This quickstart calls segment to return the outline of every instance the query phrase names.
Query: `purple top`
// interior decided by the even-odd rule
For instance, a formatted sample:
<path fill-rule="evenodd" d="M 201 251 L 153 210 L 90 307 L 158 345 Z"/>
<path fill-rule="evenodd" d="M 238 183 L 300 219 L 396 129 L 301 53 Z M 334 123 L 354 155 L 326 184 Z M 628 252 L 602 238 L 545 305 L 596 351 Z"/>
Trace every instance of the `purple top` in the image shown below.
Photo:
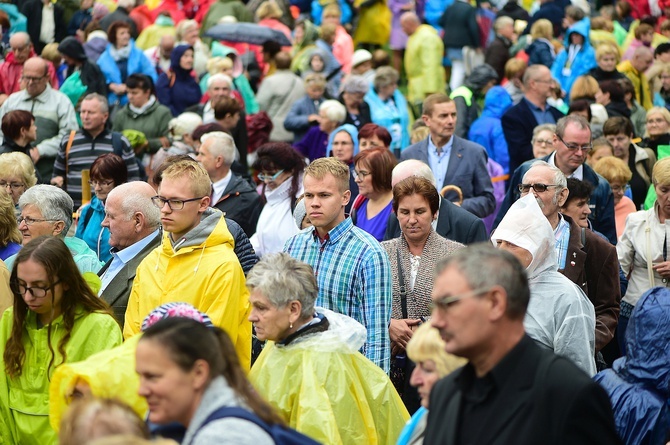
<path fill-rule="evenodd" d="M 0 259 L 4 261 L 11 256 L 17 253 L 21 249 L 21 245 L 13 242 L 9 242 L 6 247 L 2 248 L 1 246 L 0 249 Z"/>
<path fill-rule="evenodd" d="M 376 215 L 370 219 L 367 218 L 367 205 L 369 200 L 365 199 L 363 203 L 356 211 L 356 226 L 375 237 L 380 242 L 384 239 L 384 235 L 386 230 L 388 218 L 392 210 L 392 201 Z"/>
<path fill-rule="evenodd" d="M 294 149 L 295 149 L 308 158 L 310 162 L 316 159 L 326 156 L 326 149 L 328 145 L 328 141 L 329 135 L 324 132 L 317 126 L 313 126 L 308 131 L 303 138 L 303 139 L 293 145 Z"/>

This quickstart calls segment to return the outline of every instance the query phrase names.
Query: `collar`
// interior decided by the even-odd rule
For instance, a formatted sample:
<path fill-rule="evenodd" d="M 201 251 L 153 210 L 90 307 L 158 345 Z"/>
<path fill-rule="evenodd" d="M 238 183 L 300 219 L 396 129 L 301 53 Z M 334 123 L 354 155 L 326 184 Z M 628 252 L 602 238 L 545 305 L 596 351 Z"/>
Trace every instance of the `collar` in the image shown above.
<path fill-rule="evenodd" d="M 561 238 L 566 230 L 569 229 L 570 225 L 565 219 L 561 213 L 558 213 L 559 221 L 557 225 L 556 229 L 553 230 L 556 241 L 557 240 Z"/>
<path fill-rule="evenodd" d="M 94 137 L 86 130 L 82 128 L 81 130 L 82 134 L 89 138 L 89 139 L 94 140 L 107 136 L 107 135 L 112 132 L 105 126 L 105 127 L 101 133 L 100 133 L 95 137 Z"/>
<path fill-rule="evenodd" d="M 443 146 L 442 147 L 442 154 L 446 154 L 449 153 L 453 145 L 453 140 L 454 142 L 455 135 L 452 135 L 447 143 Z M 430 134 L 427 139 L 428 141 L 428 149 L 429 153 L 435 153 L 433 154 L 439 155 L 437 152 L 437 147 L 432 140 L 432 138 Z"/>
<path fill-rule="evenodd" d="M 39 95 L 33 98 L 24 89 L 23 92 L 24 96 L 23 96 L 22 100 L 27 102 L 31 101 L 35 101 L 43 103 L 47 103 L 48 101 L 48 97 L 50 94 L 51 87 L 48 82 L 47 85 L 44 91 Z"/>
<path fill-rule="evenodd" d="M 584 165 L 582 164 L 574 171 L 570 175 L 566 175 L 566 177 L 570 178 L 574 178 L 579 180 L 582 181 L 584 180 Z M 553 166 L 558 168 L 555 163 L 555 157 L 556 153 L 554 150 L 549 156 L 547 163 Z"/>
<path fill-rule="evenodd" d="M 300 338 L 310 334 L 327 331 L 329 327 L 329 322 L 325 315 L 319 313 L 315 313 L 312 319 L 304 325 L 300 327 L 297 331 L 291 334 L 281 341 L 276 343 L 277 346 L 287 346 L 294 341 L 300 339 Z"/>
<path fill-rule="evenodd" d="M 135 257 L 138 253 L 146 247 L 155 237 L 159 235 L 159 228 L 157 230 L 151 233 L 151 234 L 129 246 L 121 250 L 111 253 L 116 257 L 125 264 Z"/>
<path fill-rule="evenodd" d="M 530 108 L 532 110 L 538 111 L 541 112 L 546 112 L 548 108 L 546 102 L 544 109 L 536 105 L 524 96 L 523 99 L 527 104 Z"/>
<path fill-rule="evenodd" d="M 232 171 L 233 170 L 229 169 L 228 173 L 221 179 L 217 181 L 212 184 L 213 190 L 212 195 L 217 197 L 217 200 L 221 198 L 232 177 Z M 214 201 L 211 205 L 217 204 Z"/>
<path fill-rule="evenodd" d="M 332 245 L 337 242 L 349 231 L 354 227 L 352 220 L 348 216 L 344 220 L 328 232 L 325 238 L 321 240 L 315 227 L 313 230 L 313 236 L 315 241 L 319 241 L 324 247 L 329 241 Z"/>

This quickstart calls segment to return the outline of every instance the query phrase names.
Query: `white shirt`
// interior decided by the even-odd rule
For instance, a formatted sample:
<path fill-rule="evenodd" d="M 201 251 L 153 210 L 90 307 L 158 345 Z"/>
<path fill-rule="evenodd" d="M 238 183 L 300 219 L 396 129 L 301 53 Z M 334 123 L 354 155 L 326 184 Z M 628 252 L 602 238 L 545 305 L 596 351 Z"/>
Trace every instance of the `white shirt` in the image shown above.
<path fill-rule="evenodd" d="M 577 180 L 583 181 L 583 171 L 584 169 L 582 164 L 578 168 L 569 175 L 565 175 L 567 176 L 565 177 L 579 179 Z M 555 163 L 555 157 L 556 153 L 555 152 L 550 155 L 550 156 L 547 162 L 551 165 L 555 167 L 557 167 Z"/>
<path fill-rule="evenodd" d="M 225 177 L 218 181 L 212 184 L 213 189 L 213 193 L 212 193 L 210 206 L 214 206 L 221 198 L 232 177 L 232 172 L 233 171 L 229 170 Z"/>
<path fill-rule="evenodd" d="M 128 262 L 147 246 L 154 238 L 158 234 L 159 230 L 155 230 L 152 234 L 117 252 L 112 252 L 112 258 L 111 263 L 104 273 L 101 278 L 101 287 L 98 296 L 102 295 L 104 290 L 123 267 Z"/>
<path fill-rule="evenodd" d="M 46 43 L 51 43 L 55 41 L 55 23 L 53 3 L 49 2 L 43 6 L 42 17 L 41 29 L 40 34 L 40 41 Z"/>

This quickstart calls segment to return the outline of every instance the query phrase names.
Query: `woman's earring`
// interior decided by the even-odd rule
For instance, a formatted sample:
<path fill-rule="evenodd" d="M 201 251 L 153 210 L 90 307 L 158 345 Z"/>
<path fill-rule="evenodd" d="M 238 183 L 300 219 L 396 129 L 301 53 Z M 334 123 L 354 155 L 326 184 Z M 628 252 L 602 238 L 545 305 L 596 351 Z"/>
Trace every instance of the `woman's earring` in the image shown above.
<path fill-rule="evenodd" d="M 289 328 L 292 329 L 293 327 L 293 325 L 291 321 L 290 324 Z"/>

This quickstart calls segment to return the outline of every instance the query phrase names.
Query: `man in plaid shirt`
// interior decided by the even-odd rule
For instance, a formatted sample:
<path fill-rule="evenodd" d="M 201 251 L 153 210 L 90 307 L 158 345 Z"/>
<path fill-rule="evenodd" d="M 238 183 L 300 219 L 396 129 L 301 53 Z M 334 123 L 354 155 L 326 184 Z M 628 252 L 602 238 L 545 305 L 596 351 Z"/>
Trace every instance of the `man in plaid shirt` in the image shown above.
<path fill-rule="evenodd" d="M 311 163 L 305 170 L 304 181 L 304 198 L 307 215 L 314 227 L 302 231 L 288 240 L 284 249 L 293 257 L 309 264 L 313 267 L 319 286 L 317 305 L 350 316 L 365 326 L 367 330 L 367 339 L 361 352 L 386 372 L 390 370 L 390 342 L 388 330 L 391 314 L 392 289 L 390 264 L 385 251 L 374 237 L 354 226 L 350 218 L 345 218 L 344 209 L 350 199 L 348 166 L 333 158 L 320 158 Z"/>

